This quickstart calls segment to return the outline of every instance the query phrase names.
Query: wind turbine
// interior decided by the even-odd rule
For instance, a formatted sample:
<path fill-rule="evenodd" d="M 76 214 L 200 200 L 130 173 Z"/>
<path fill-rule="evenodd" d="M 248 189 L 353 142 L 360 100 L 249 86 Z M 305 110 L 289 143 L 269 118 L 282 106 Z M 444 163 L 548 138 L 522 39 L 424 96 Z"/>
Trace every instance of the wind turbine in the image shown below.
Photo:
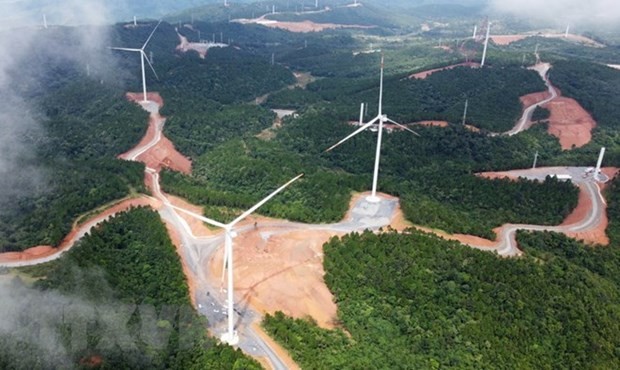
<path fill-rule="evenodd" d="M 466 123 L 467 114 L 468 110 L 468 99 L 466 99 L 464 107 L 464 110 L 462 120 L 462 125 L 464 126 Z"/>
<path fill-rule="evenodd" d="M 481 67 L 483 67 L 484 66 L 486 57 L 489 39 L 491 22 L 488 22 L 487 25 L 486 37 L 485 40 L 483 52 L 481 63 Z"/>
<path fill-rule="evenodd" d="M 154 69 L 149 59 L 145 54 L 144 50 L 148 44 L 154 33 L 162 21 L 160 20 L 150 34 L 146 41 L 140 49 L 130 48 L 115 47 L 111 47 L 111 49 L 116 50 L 135 52 L 140 53 L 141 59 L 141 71 L 142 75 L 143 95 L 143 102 L 148 102 L 147 95 L 146 83 L 145 66 L 145 60 L 146 60 L 154 74 L 158 78 L 157 74 Z"/>
<path fill-rule="evenodd" d="M 405 126 L 395 121 L 390 119 L 387 115 L 383 114 L 382 108 L 383 92 L 384 60 L 384 56 L 382 53 L 381 60 L 380 87 L 378 109 L 378 115 L 368 123 L 364 124 L 358 129 L 337 143 L 325 150 L 326 152 L 330 151 L 366 129 L 372 126 L 378 121 L 378 133 L 376 151 L 373 178 L 372 191 L 370 196 L 365 199 L 369 202 L 374 203 L 380 202 L 380 198 L 376 196 L 378 177 L 380 158 L 381 147 L 383 126 L 385 122 L 389 122 L 398 126 L 418 136 L 419 134 Z M 363 104 L 360 110 L 361 112 L 363 109 Z M 360 124 L 362 123 L 360 118 Z"/>
<path fill-rule="evenodd" d="M 234 313 L 233 288 L 234 290 L 233 277 L 233 238 L 237 235 L 233 230 L 234 226 L 247 217 L 291 184 L 304 175 L 300 174 L 283 185 L 228 224 L 224 224 L 220 222 L 213 220 L 170 204 L 171 207 L 188 215 L 211 225 L 225 229 L 225 247 L 224 254 L 223 269 L 227 267 L 227 314 L 228 318 L 227 327 L 227 331 L 222 335 L 221 340 L 231 345 L 235 345 L 239 342 L 239 338 L 234 328 L 234 321 L 233 317 Z"/>

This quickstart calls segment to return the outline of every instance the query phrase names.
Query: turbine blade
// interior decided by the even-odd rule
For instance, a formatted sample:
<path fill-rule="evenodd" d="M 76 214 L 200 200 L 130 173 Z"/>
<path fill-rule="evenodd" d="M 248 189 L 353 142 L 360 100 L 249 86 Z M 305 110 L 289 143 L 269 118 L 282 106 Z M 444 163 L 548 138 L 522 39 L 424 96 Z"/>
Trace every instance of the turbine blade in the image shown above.
<path fill-rule="evenodd" d="M 190 211 L 184 209 L 173 205 L 169 205 L 174 209 L 184 213 L 192 217 L 200 220 L 211 225 L 222 228 L 226 228 L 226 225 L 217 221 L 210 219 Z"/>
<path fill-rule="evenodd" d="M 369 127 L 373 125 L 380 117 L 377 117 L 373 119 L 373 120 L 366 124 L 361 127 L 337 143 L 325 150 L 325 152 L 331 151 L 333 149 L 337 147 L 351 138 L 356 135 L 365 130 Z"/>
<path fill-rule="evenodd" d="M 400 127 L 414 134 L 419 137 L 421 137 L 421 135 L 405 126 L 399 123 L 388 118 L 387 117 L 387 121 Z"/>
<path fill-rule="evenodd" d="M 142 47 L 141 50 L 144 50 L 147 45 L 152 37 L 154 33 L 160 24 L 161 24 L 162 20 L 160 20 L 152 31 L 151 33 Z"/>
<path fill-rule="evenodd" d="M 157 79 L 158 81 L 159 79 L 159 78 L 150 61 L 146 54 L 145 54 L 143 50 L 140 50 L 141 53 L 143 57 L 147 62 L 150 68 L 154 74 Z"/>
<path fill-rule="evenodd" d="M 239 216 L 234 220 L 227 226 L 231 228 L 236 224 L 248 216 L 272 198 L 291 184 L 303 176 L 303 174 L 300 174 L 283 185 L 269 195 Z"/>
<path fill-rule="evenodd" d="M 126 51 L 137 52 L 141 52 L 141 50 L 139 49 L 128 48 L 118 47 L 109 47 L 109 49 L 116 50 Z"/>

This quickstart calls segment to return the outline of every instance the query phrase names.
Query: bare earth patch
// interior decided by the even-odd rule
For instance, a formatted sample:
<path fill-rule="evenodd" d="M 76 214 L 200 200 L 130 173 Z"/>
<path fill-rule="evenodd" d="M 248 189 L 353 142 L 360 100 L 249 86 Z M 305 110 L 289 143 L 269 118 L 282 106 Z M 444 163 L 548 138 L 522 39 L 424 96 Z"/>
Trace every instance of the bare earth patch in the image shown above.
<path fill-rule="evenodd" d="M 134 148 L 125 153 L 119 155 L 119 158 L 130 160 L 134 159 L 139 161 L 145 163 L 147 167 L 154 169 L 158 172 L 164 167 L 187 174 L 191 173 L 191 161 L 176 150 L 172 142 L 162 133 L 159 141 L 136 158 L 132 158 L 132 154 L 139 148 L 143 148 L 147 146 L 155 139 L 158 132 L 165 122 L 165 119 L 158 113 L 151 113 L 149 119 L 149 123 L 146 134 Z M 163 107 L 163 100 L 159 93 L 151 92 L 147 94 L 148 100 L 156 103 L 159 108 Z M 140 104 L 144 95 L 140 93 L 126 93 L 128 100 Z"/>
<path fill-rule="evenodd" d="M 495 44 L 503 46 L 508 45 L 514 42 L 522 40 L 530 36 L 526 35 L 492 35 L 494 36 L 490 36 L 490 38 Z"/>
<path fill-rule="evenodd" d="M 543 91 L 545 92 L 540 92 L 528 94 L 521 97 L 520 96 L 520 100 L 524 108 L 524 109 L 540 102 L 543 101 L 551 96 L 551 94 L 547 91 Z"/>
<path fill-rule="evenodd" d="M 324 282 L 323 253 L 322 246 L 336 233 L 325 231 L 296 231 L 280 232 L 276 229 L 259 227 L 255 230 L 241 235 L 235 239 L 234 261 L 235 265 L 235 289 L 243 297 L 241 305 L 249 304 L 260 313 L 272 313 L 281 311 L 290 316 L 300 318 L 312 316 L 322 328 L 334 328 L 337 308 L 331 293 Z M 220 248 L 210 261 L 209 268 L 213 281 L 219 281 L 221 277 L 223 250 Z"/>
<path fill-rule="evenodd" d="M 138 161 L 145 163 L 147 167 L 152 168 L 158 171 L 164 167 L 187 174 L 191 174 L 191 161 L 178 152 L 170 140 L 162 135 L 162 137 L 158 144 L 138 157 Z"/>
<path fill-rule="evenodd" d="M 581 147 L 589 143 L 592 137 L 591 132 L 596 126 L 596 123 L 590 114 L 582 108 L 578 102 L 573 99 L 564 97 L 559 97 L 543 106 L 551 111 L 548 132 L 552 135 L 558 137 L 561 145 L 564 150 L 572 149 L 574 147 Z"/>
<path fill-rule="evenodd" d="M 481 66 L 478 64 L 480 63 L 468 62 L 464 62 L 466 63 L 461 63 L 444 67 L 424 71 L 413 74 L 408 77 L 411 79 L 424 79 L 426 78 L 433 73 L 445 70 L 449 70 L 460 66 L 464 66 L 473 68 Z"/>

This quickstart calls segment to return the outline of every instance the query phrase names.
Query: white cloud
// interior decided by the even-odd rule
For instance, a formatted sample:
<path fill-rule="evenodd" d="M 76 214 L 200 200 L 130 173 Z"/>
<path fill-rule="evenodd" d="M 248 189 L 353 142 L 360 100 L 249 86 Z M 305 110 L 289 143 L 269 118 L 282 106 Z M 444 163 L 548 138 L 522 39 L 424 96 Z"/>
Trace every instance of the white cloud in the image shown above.
<path fill-rule="evenodd" d="M 555 25 L 569 23 L 583 25 L 610 24 L 620 21 L 620 2 L 616 0 L 547 0 L 543 1 L 539 0 L 490 0 L 489 4 L 490 8 L 494 11 L 510 13 L 519 17 L 528 18 L 539 21 L 545 21 Z"/>

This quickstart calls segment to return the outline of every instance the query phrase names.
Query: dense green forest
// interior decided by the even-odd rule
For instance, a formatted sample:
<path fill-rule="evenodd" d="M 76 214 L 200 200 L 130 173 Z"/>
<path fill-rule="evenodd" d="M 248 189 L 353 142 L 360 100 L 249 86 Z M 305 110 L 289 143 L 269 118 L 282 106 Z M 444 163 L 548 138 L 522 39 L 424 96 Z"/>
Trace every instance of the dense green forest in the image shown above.
<path fill-rule="evenodd" d="M 137 143 L 145 131 L 146 113 L 125 100 L 121 91 L 98 86 L 95 82 L 81 81 L 65 86 L 42 97 L 40 103 L 46 114 L 43 124 L 46 136 L 38 141 L 35 154 L 40 166 L 46 169 L 46 190 L 31 196 L 24 196 L 5 206 L 0 214 L 0 251 L 17 250 L 41 244 L 57 245 L 69 231 L 74 220 L 83 213 L 136 191 L 143 191 L 143 164 L 123 162 L 114 158 Z"/>
<path fill-rule="evenodd" d="M 612 140 L 618 144 L 617 130 L 620 124 L 618 118 L 620 114 L 620 98 L 617 93 L 617 87 L 620 82 L 620 71 L 598 64 L 585 61 L 574 60 L 566 61 L 559 60 L 554 63 L 549 77 L 558 87 L 564 95 L 574 98 L 583 106 L 586 111 L 590 112 L 597 123 L 595 134 L 609 136 L 608 140 Z"/>
<path fill-rule="evenodd" d="M 53 332 L 48 334 L 60 338 L 60 346 L 65 350 L 55 354 L 49 354 L 20 337 L 17 333 L 0 337 L 0 368 L 26 368 L 30 369 L 63 368 L 84 368 L 90 359 L 97 358 L 101 369 L 199 369 L 261 369 L 259 364 L 231 347 L 222 345 L 206 335 L 206 323 L 190 305 L 188 288 L 179 258 L 157 213 L 147 208 L 138 208 L 120 214 L 100 225 L 57 261 L 31 268 L 24 268 L 24 272 L 38 278 L 34 285 L 42 297 L 46 296 L 50 305 L 47 309 L 57 313 L 44 317 L 51 321 L 43 323 Z M 26 331 L 34 330 L 39 321 L 28 317 L 38 311 L 41 307 L 24 307 L 19 316 L 24 323 Z M 88 341 L 77 348 L 73 345 L 81 327 L 76 324 L 85 320 Z M 18 280 L 14 283 L 13 292 L 25 289 Z M 54 299 L 54 294 L 62 296 L 65 300 Z"/>
<path fill-rule="evenodd" d="M 557 368 L 612 369 L 618 367 L 618 319 L 620 315 L 620 290 L 614 272 L 617 268 L 617 246 L 594 250 L 563 237 L 542 234 L 520 235 L 519 240 L 527 255 L 519 259 L 500 259 L 491 253 L 478 251 L 420 232 L 412 231 L 404 234 L 390 232 L 379 235 L 367 233 L 331 240 L 325 247 L 326 282 L 335 295 L 339 307 L 338 318 L 343 329 L 331 330 L 320 329 L 311 321 L 287 318 L 280 313 L 266 317 L 263 324 L 270 334 L 286 347 L 301 366 L 308 369 L 376 368 L 510 368 L 516 366 L 527 368 Z"/>
<path fill-rule="evenodd" d="M 447 128 L 418 128 L 422 137 L 416 137 L 407 132 L 395 132 L 385 137 L 381 171 L 380 190 L 399 196 L 407 217 L 413 222 L 453 232 L 468 233 L 493 238 L 492 229 L 506 222 L 521 222 L 539 224 L 557 224 L 576 206 L 578 190 L 570 184 L 549 179 L 543 183 L 488 180 L 475 176 L 473 172 L 530 166 L 534 152 L 560 153 L 558 142 L 546 135 L 540 127 L 522 135 L 511 137 L 490 137 L 455 125 Z M 350 126 L 338 123 L 338 111 L 326 109 L 318 111 L 309 110 L 296 119 L 287 119 L 275 139 L 264 141 L 251 136 L 257 131 L 248 131 L 243 139 L 229 141 L 194 159 L 192 176 L 164 172 L 162 179 L 163 190 L 207 206 L 208 215 L 217 218 L 227 208 L 247 208 L 277 186 L 299 173 L 307 174 L 299 184 L 260 211 L 264 214 L 306 222 L 332 222 L 342 219 L 347 208 L 351 191 L 363 191 L 369 188 L 373 164 L 375 139 L 372 133 L 362 134 L 330 153 L 323 153 L 324 149 L 353 130 Z M 206 126 L 200 130 L 211 130 Z"/>

